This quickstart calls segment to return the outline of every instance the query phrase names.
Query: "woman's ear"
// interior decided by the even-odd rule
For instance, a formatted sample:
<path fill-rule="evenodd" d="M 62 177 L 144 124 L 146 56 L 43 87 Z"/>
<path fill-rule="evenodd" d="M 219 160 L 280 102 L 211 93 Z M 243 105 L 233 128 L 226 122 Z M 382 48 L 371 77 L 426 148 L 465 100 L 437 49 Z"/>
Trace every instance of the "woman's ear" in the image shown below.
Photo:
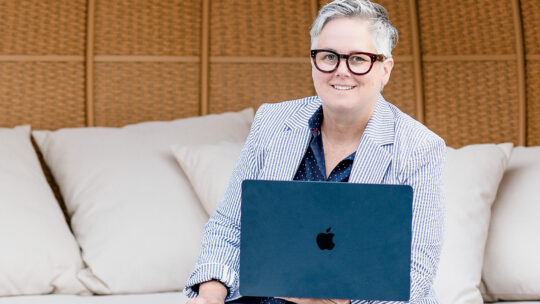
<path fill-rule="evenodd" d="M 383 63 L 383 76 L 382 80 L 381 87 L 384 87 L 388 82 L 390 78 L 391 72 L 393 68 L 394 64 L 394 62 L 393 58 L 387 58 Z"/>

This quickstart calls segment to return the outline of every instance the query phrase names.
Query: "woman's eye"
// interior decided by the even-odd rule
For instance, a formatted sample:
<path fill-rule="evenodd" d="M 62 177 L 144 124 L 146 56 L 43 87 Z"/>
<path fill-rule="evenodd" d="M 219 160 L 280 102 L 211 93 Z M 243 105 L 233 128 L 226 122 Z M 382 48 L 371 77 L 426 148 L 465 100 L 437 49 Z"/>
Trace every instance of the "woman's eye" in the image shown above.
<path fill-rule="evenodd" d="M 355 63 L 361 63 L 365 61 L 366 61 L 363 57 L 359 56 L 352 56 L 351 59 L 352 62 Z"/>
<path fill-rule="evenodd" d="M 332 54 L 329 54 L 325 56 L 324 59 L 327 60 L 332 61 L 336 60 L 336 55 Z"/>

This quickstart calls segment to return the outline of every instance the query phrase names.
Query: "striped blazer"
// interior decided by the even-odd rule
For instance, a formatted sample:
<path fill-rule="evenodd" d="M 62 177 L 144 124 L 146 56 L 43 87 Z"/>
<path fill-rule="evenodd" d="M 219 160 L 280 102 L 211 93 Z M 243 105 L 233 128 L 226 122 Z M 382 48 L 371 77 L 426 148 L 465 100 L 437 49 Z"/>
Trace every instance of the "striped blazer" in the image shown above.
<path fill-rule="evenodd" d="M 442 241 L 444 218 L 444 198 L 442 190 L 442 171 L 445 154 L 445 143 L 441 138 L 385 100 L 380 96 L 357 149 L 349 179 L 350 183 L 406 184 L 412 186 L 414 193 L 413 203 L 411 269 L 411 294 L 410 303 L 438 303 L 432 289 L 433 280 L 436 273 Z M 200 256 L 183 292 L 189 297 L 196 297 L 197 291 L 192 288 L 203 282 L 214 279 L 221 281 L 228 287 L 227 301 L 241 297 L 238 290 L 239 284 L 240 204 L 241 182 L 246 179 L 292 180 L 303 158 L 311 137 L 308 121 L 321 104 L 320 98 L 316 96 L 280 103 L 262 105 L 257 112 L 249 134 L 222 200 L 215 213 L 205 226 Z M 353 303 L 369 303 L 365 301 L 353 301 Z"/>

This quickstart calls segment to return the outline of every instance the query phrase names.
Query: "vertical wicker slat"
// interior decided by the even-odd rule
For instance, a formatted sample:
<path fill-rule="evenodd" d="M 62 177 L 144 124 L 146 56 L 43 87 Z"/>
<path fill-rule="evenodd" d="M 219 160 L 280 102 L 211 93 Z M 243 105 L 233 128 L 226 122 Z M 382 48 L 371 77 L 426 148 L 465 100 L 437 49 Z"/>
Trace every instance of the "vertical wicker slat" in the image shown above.
<path fill-rule="evenodd" d="M 527 116 L 528 123 L 527 126 L 527 136 L 528 134 L 527 143 L 529 145 L 540 145 L 540 59 L 535 61 L 527 61 L 527 95 L 528 99 Z"/>
<path fill-rule="evenodd" d="M 423 123 L 425 122 L 424 107 L 423 85 L 422 66 L 422 62 L 420 41 L 418 19 L 418 9 L 416 0 L 409 0 L 409 7 L 411 23 L 412 49 L 413 58 L 414 74 L 414 87 L 416 99 L 416 119 Z"/>
<path fill-rule="evenodd" d="M 202 9 L 202 27 L 201 52 L 201 56 L 200 54 L 201 62 L 200 69 L 201 73 L 200 86 L 200 115 L 205 115 L 209 113 L 209 49 L 210 39 L 209 35 L 210 19 L 209 20 L 210 0 L 203 0 Z"/>
<path fill-rule="evenodd" d="M 518 92 L 519 112 L 519 139 L 518 141 L 519 145 L 525 146 L 527 137 L 526 133 L 527 129 L 526 118 L 527 117 L 526 110 L 526 86 L 525 73 L 524 42 L 523 38 L 520 7 L 519 0 L 512 0 L 513 17 L 515 36 L 516 51 L 517 85 Z"/>
<path fill-rule="evenodd" d="M 522 17 L 523 31 L 525 43 L 527 82 L 527 145 L 540 145 L 540 1 L 534 0 L 520 0 Z"/>
<path fill-rule="evenodd" d="M 86 82 L 86 126 L 94 126 L 94 57 L 94 44 L 95 4 L 95 0 L 88 0 L 87 5 L 87 10 L 86 51 L 85 63 L 86 65 L 86 76 L 85 74 Z"/>

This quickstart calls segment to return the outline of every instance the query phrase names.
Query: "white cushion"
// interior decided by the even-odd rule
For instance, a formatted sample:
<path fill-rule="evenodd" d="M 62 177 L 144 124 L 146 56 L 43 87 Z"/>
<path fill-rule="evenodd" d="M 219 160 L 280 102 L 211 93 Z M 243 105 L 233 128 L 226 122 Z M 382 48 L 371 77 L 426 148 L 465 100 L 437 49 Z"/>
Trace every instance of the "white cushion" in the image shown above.
<path fill-rule="evenodd" d="M 78 245 L 70 231 L 62 212 L 46 180 L 36 154 L 30 140 L 30 127 L 26 126 L 12 129 L 0 129 L 0 292 L 0 296 L 13 295 L 42 294 L 54 292 L 80 294 L 89 292 L 77 279 L 76 274 L 83 266 Z"/>
<path fill-rule="evenodd" d="M 434 284 L 436 292 L 441 304 L 470 303 L 484 303 L 479 289 L 480 285 L 484 251 L 489 225 L 492 204 L 512 150 L 512 144 L 486 144 L 466 146 L 460 149 L 447 148 L 447 155 L 443 178 L 446 200 L 446 221 L 443 245 L 438 273 Z"/>
<path fill-rule="evenodd" d="M 182 119 L 166 122 L 150 122 L 131 125 L 121 128 L 85 128 L 63 129 L 54 132 L 46 131 L 34 131 L 35 138 L 60 188 L 71 217 L 72 228 L 82 249 L 87 268 L 79 273 L 79 278 L 93 291 L 100 294 L 123 293 L 142 293 L 181 290 L 198 256 L 202 231 L 207 216 L 185 176 L 170 152 L 170 147 L 176 143 L 190 144 L 216 142 L 223 140 L 239 141 L 247 136 L 253 117 L 253 109 L 248 109 L 241 112 Z"/>
<path fill-rule="evenodd" d="M 50 295 L 32 296 L 6 297 L 0 298 L 0 304 L 148 304 L 152 303 L 165 304 L 183 304 L 187 302 L 188 298 L 180 292 L 169 292 L 167 293 L 137 294 L 125 295 L 92 296 L 60 295 L 56 294 Z"/>
<path fill-rule="evenodd" d="M 173 153 L 189 179 L 202 204 L 209 215 L 213 214 L 224 193 L 236 162 L 240 154 L 243 142 L 226 142 L 225 141 L 215 144 L 189 145 L 176 145 L 172 147 Z"/>
<path fill-rule="evenodd" d="M 493 300 L 540 300 L 540 156 L 540 147 L 515 147 L 511 159 L 500 186 L 498 195 L 493 207 L 493 214 L 489 232 L 484 263 L 483 278 L 486 289 L 486 298 Z"/>

